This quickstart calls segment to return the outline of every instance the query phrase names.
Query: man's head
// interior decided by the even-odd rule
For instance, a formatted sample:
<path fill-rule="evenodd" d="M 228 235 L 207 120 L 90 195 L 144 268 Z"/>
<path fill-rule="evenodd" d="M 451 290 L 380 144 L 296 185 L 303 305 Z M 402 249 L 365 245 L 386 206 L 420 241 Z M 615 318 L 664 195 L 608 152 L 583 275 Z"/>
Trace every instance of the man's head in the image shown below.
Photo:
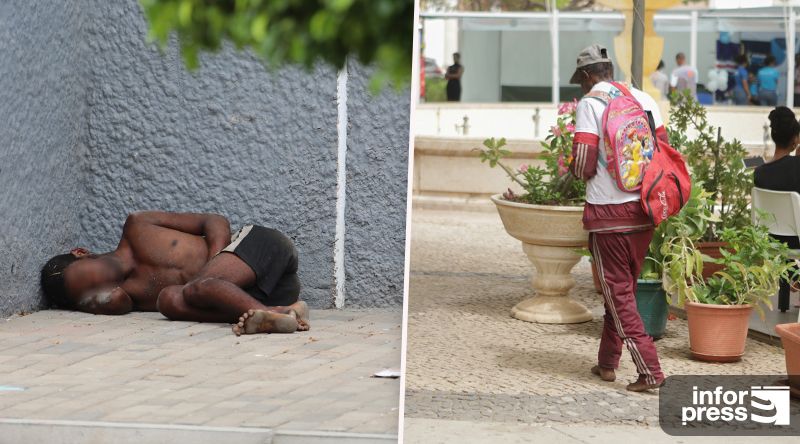
<path fill-rule="evenodd" d="M 606 81 L 613 80 L 613 64 L 608 56 L 606 48 L 602 47 L 598 44 L 594 44 L 582 50 L 578 56 L 576 69 L 570 80 L 570 84 L 579 84 L 584 93 L 588 93 L 594 85 L 602 81 Z"/>
<path fill-rule="evenodd" d="M 739 66 L 747 66 L 748 64 L 747 56 L 743 54 L 738 54 L 734 59 L 735 63 Z"/>
<path fill-rule="evenodd" d="M 684 53 L 680 52 L 676 54 L 676 64 L 679 66 L 683 66 L 686 62 L 686 57 Z"/>
<path fill-rule="evenodd" d="M 45 295 L 50 302 L 59 308 L 75 308 L 76 301 L 82 299 L 84 296 L 116 287 L 121 279 L 122 273 L 120 265 L 109 255 L 96 255 L 83 248 L 75 248 L 70 253 L 58 255 L 50 259 L 43 267 L 41 271 L 41 285 Z"/>
<path fill-rule="evenodd" d="M 658 65 L 657 67 L 657 71 L 658 71 L 662 70 L 665 66 L 665 65 L 663 61 L 664 60 L 660 60 Z"/>
<path fill-rule="evenodd" d="M 457 53 L 453 53 L 453 59 L 456 64 L 460 63 L 460 53 L 456 52 Z"/>
<path fill-rule="evenodd" d="M 779 106 L 770 112 L 769 116 L 771 131 L 771 137 L 776 146 L 776 150 L 784 150 L 789 151 L 793 150 L 797 147 L 800 136 L 800 126 L 793 111 L 785 106 Z"/>
<path fill-rule="evenodd" d="M 774 66 L 776 63 L 776 58 L 772 55 L 767 55 L 764 61 L 764 65 L 767 66 Z"/>

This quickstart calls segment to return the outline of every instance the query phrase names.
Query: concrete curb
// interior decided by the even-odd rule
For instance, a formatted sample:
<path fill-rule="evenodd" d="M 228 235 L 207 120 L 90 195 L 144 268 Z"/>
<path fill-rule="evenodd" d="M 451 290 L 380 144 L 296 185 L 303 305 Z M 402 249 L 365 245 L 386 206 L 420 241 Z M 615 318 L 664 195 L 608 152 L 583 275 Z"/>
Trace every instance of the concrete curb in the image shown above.
<path fill-rule="evenodd" d="M 338 432 L 277 430 L 262 428 L 234 427 L 212 427 L 181 425 L 58 420 L 0 419 L 0 444 L 12 444 L 32 442 L 46 442 L 50 444 L 99 443 L 132 444 L 171 444 L 189 442 L 196 444 L 213 444 L 233 440 L 238 444 L 320 444 L 339 443 L 380 444 L 397 443 L 397 435 L 346 433 Z"/>

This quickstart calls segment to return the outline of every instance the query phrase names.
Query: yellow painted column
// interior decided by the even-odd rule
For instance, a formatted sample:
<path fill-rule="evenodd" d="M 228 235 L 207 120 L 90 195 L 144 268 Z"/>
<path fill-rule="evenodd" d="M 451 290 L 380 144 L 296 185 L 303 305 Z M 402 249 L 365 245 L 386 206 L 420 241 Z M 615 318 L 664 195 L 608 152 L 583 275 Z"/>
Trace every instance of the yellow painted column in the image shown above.
<path fill-rule="evenodd" d="M 643 85 L 645 91 L 658 100 L 662 98 L 660 92 L 655 88 L 650 80 L 650 75 L 655 71 L 662 57 L 664 45 L 663 38 L 655 34 L 653 16 L 656 11 L 669 8 L 680 4 L 682 0 L 645 0 L 644 29 Z M 633 11 L 633 0 L 598 0 L 599 4 L 615 9 L 624 15 L 624 27 L 622 32 L 614 38 L 614 50 L 617 68 L 623 73 L 626 81 L 630 82 L 631 78 Z"/>

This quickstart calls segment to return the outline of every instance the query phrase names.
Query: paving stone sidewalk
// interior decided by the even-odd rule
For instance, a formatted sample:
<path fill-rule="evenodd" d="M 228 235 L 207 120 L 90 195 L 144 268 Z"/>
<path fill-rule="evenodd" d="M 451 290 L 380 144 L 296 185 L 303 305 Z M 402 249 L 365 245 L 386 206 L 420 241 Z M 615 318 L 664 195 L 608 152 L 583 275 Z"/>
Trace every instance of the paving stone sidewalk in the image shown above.
<path fill-rule="evenodd" d="M 545 424 L 610 424 L 658 427 L 658 396 L 652 393 L 638 394 L 625 391 L 625 385 L 638 377 L 629 354 L 624 351 L 616 382 L 606 384 L 589 373 L 590 367 L 595 364 L 602 325 L 602 298 L 594 292 L 588 261 L 581 262 L 574 271 L 577 284 L 570 294 L 592 310 L 595 319 L 588 323 L 560 325 L 522 322 L 509 316 L 512 306 L 532 294 L 529 281 L 532 270 L 519 242 L 507 235 L 495 213 L 417 211 L 413 216 L 409 303 L 405 416 L 409 418 Z M 741 362 L 728 364 L 703 363 L 689 359 L 688 331 L 685 320 L 675 319 L 668 322 L 666 336 L 656 343 L 663 369 L 667 375 L 762 374 L 785 374 L 785 362 L 781 348 L 748 339 L 745 355 Z"/>
<path fill-rule="evenodd" d="M 312 331 L 287 335 L 266 335 L 234 336 L 228 325 L 170 322 L 157 313 L 136 313 L 120 317 L 96 316 L 73 312 L 48 310 L 0 321 L 0 418 L 97 421 L 273 428 L 279 430 L 346 432 L 395 435 L 397 431 L 400 385 L 397 379 L 372 378 L 372 374 L 385 368 L 400 368 L 401 310 L 312 310 Z"/>

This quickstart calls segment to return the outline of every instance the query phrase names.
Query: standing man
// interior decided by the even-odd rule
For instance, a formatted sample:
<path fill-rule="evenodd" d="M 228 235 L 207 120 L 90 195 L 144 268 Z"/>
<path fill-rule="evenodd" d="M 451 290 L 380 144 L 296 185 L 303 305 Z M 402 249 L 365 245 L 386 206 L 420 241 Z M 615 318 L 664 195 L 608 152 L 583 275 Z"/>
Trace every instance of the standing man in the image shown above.
<path fill-rule="evenodd" d="M 795 56 L 795 65 L 794 94 L 794 107 L 800 107 L 800 53 Z"/>
<path fill-rule="evenodd" d="M 460 63 L 460 53 L 454 53 L 453 56 L 454 64 L 448 67 L 445 77 L 448 80 L 446 89 L 447 97 L 447 101 L 452 102 L 459 102 L 461 94 L 461 85 L 460 81 L 464 71 L 464 67 Z"/>
<path fill-rule="evenodd" d="M 682 91 L 688 89 L 691 91 L 692 96 L 696 98 L 697 72 L 695 68 L 686 64 L 686 57 L 684 53 L 681 52 L 676 55 L 676 61 L 677 67 L 672 72 L 670 83 L 671 91 Z"/>
<path fill-rule="evenodd" d="M 763 106 L 776 106 L 778 97 L 777 92 L 778 83 L 781 75 L 776 66 L 776 60 L 774 56 L 768 55 L 765 59 L 763 67 L 759 69 L 757 76 L 759 88 L 758 89 L 758 96 L 759 104 Z"/>
<path fill-rule="evenodd" d="M 604 137 L 603 114 L 610 100 L 624 93 L 619 88 L 627 88 L 644 109 L 652 113 L 656 130 L 656 137 L 666 139 L 667 135 L 655 100 L 647 94 L 631 87 L 613 83 L 613 66 L 605 48 L 596 44 L 584 49 L 578 56 L 576 70 L 570 80 L 570 84 L 579 84 L 585 94 L 577 106 L 575 135 L 573 145 L 574 158 L 570 166 L 571 173 L 586 183 L 586 201 L 583 219 L 584 227 L 589 233 L 589 247 L 600 276 L 604 298 L 605 314 L 597 364 L 590 371 L 605 381 L 614 381 L 624 343 L 631 354 L 639 375 L 636 381 L 627 385 L 627 390 L 639 392 L 660 387 L 665 378 L 661 370 L 655 346 L 651 337 L 647 335 L 636 305 L 635 294 L 637 280 L 653 234 L 654 227 L 642 209 L 639 192 L 627 192 L 619 189 L 607 166 Z"/>

